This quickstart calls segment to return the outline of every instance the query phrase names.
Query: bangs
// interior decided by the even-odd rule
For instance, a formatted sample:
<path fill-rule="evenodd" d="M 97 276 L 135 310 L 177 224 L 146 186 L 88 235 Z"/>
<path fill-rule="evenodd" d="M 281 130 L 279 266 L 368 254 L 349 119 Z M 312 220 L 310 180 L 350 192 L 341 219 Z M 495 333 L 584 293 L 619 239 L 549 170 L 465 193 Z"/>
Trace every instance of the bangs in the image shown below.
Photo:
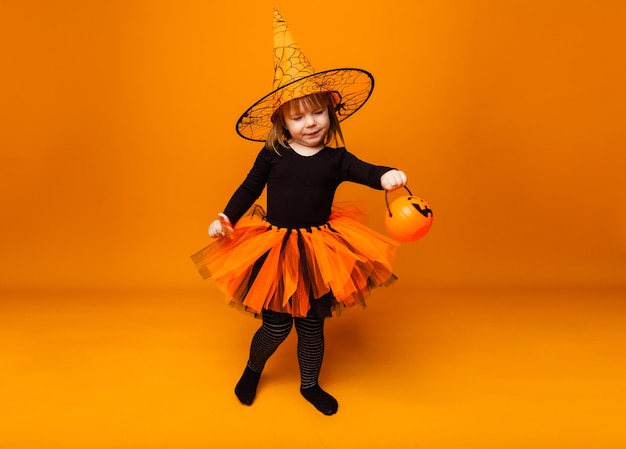
<path fill-rule="evenodd" d="M 320 108 L 326 108 L 329 104 L 329 93 L 317 93 L 310 95 L 306 96 L 290 101 L 283 106 L 288 109 L 288 114 L 300 113 L 304 111 L 317 109 Z"/>

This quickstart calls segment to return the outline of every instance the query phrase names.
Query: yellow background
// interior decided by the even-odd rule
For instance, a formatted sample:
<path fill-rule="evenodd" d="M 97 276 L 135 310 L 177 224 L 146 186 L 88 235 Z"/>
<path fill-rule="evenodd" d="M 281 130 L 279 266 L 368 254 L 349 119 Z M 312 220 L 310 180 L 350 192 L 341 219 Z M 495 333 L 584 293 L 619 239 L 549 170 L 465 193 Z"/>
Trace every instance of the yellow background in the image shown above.
<path fill-rule="evenodd" d="M 586 439 L 608 447 L 626 440 L 608 421 L 624 411 L 624 319 L 626 291 L 626 94 L 623 50 L 626 4 L 620 1 L 498 1 L 494 0 L 255 2 L 149 1 L 6 1 L 0 4 L 0 231 L 2 247 L 0 254 L 0 350 L 5 392 L 17 411 L 0 434 L 11 447 L 199 447 L 225 435 L 237 435 L 242 411 L 230 392 L 245 359 L 249 337 L 257 324 L 223 307 L 212 285 L 201 281 L 188 256 L 210 242 L 205 230 L 245 176 L 260 146 L 237 137 L 233 127 L 241 112 L 270 90 L 272 75 L 272 8 L 276 5 L 316 70 L 356 66 L 373 72 L 376 84 L 371 100 L 343 126 L 348 148 L 367 162 L 396 166 L 408 173 L 411 192 L 428 200 L 436 215 L 432 230 L 423 240 L 400 247 L 396 266 L 401 285 L 376 294 L 377 323 L 369 310 L 332 322 L 339 335 L 342 320 L 361 332 L 408 333 L 431 358 L 454 371 L 458 346 L 431 346 L 425 328 L 462 341 L 467 320 L 474 320 L 475 349 L 486 359 L 466 357 L 489 374 L 508 361 L 503 377 L 519 387 L 511 406 L 546 414 L 525 434 L 531 447 L 554 447 L 562 436 L 570 449 Z M 185 338 L 198 351 L 185 358 L 201 393 L 223 395 L 231 425 L 188 437 L 191 428 L 208 427 L 213 407 L 198 399 L 184 425 L 150 428 L 147 422 L 172 422 L 165 414 L 155 417 L 135 400 L 127 429 L 119 419 L 106 445 L 91 438 L 98 426 L 72 407 L 81 406 L 100 418 L 128 405 L 120 392 L 145 387 L 145 400 L 160 385 L 171 385 L 173 373 L 150 379 L 155 384 L 113 382 L 110 391 L 93 387 L 94 401 L 81 400 L 80 378 L 98 378 L 99 363 L 91 369 L 75 361 L 76 353 L 101 345 L 118 352 L 105 372 L 124 378 L 116 368 L 132 362 L 138 372 L 150 371 L 163 353 L 174 361 L 188 353 L 173 344 L 159 352 L 163 328 Z M 461 423 L 481 404 L 481 394 L 455 383 L 468 408 L 423 403 L 423 390 L 406 402 L 376 404 L 415 418 L 416 435 L 401 432 L 394 447 L 511 447 L 523 437 L 524 418 L 513 414 L 492 442 L 489 429 L 461 434 L 439 425 L 425 426 L 426 416 Z M 387 447 L 362 429 L 368 404 L 330 419 L 348 419 L 316 447 L 329 447 L 343 438 L 364 447 Z M 383 232 L 384 198 L 381 192 L 346 184 L 339 189 L 338 200 L 357 200 L 367 207 L 371 225 Z M 223 331 L 240 339 L 214 351 L 224 372 L 196 367 L 191 361 L 206 356 L 198 339 L 211 338 L 214 321 L 227 325 Z M 528 368 L 504 342 L 524 342 L 527 331 L 537 350 L 527 363 L 552 360 L 545 378 L 515 377 Z M 362 369 L 351 374 L 348 389 L 380 389 L 367 374 L 368 345 L 382 344 L 369 336 L 360 345 Z M 445 376 L 418 379 L 424 391 L 450 391 Z M 55 392 L 54 378 L 70 396 L 69 405 L 61 392 L 36 414 L 28 406 Z M 558 413 L 544 405 L 556 386 L 565 383 Z M 381 306 L 386 302 L 411 311 L 411 318 L 401 321 Z M 122 355 L 130 339 L 149 352 L 140 358 Z M 216 393 L 196 373 L 210 373 L 226 385 Z M 141 315 L 140 310 L 155 320 L 116 322 L 116 313 Z M 60 420 L 36 436 L 28 432 L 53 416 Z M 589 362 L 598 368 L 571 378 L 566 373 Z M 580 407 L 590 411 L 576 419 L 564 419 L 563 412 Z M 71 432 L 66 424 L 81 417 L 85 432 Z M 346 347 L 338 345 L 326 366 L 339 362 Z M 594 423 L 591 403 L 608 413 Z M 114 391 L 120 394 L 118 402 L 103 400 Z M 295 356 L 286 349 L 284 359 L 290 367 Z M 533 382 L 546 388 L 523 393 Z M 322 436 L 327 422 L 314 419 Z M 344 429 L 364 435 L 370 446 Z M 581 405 L 569 392 L 588 398 Z M 399 336 L 386 346 L 402 347 Z M 500 341 L 499 351 L 491 352 L 492 341 Z M 251 429 L 259 442 L 265 432 Z M 481 375 L 483 388 L 494 381 Z M 545 406 L 535 408 L 528 395 Z M 398 353 L 396 374 L 403 366 Z"/>

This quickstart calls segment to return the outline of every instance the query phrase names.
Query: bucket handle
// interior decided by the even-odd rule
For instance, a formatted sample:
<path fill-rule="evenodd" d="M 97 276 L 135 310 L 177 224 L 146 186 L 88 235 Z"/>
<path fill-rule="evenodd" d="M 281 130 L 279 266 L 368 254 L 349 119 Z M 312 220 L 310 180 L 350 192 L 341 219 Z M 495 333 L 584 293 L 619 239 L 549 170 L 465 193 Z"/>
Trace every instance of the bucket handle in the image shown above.
<path fill-rule="evenodd" d="M 390 218 L 392 217 L 392 214 L 389 205 L 388 196 L 388 192 L 389 191 L 385 190 L 385 200 L 387 208 L 388 213 Z M 402 186 L 406 189 L 410 196 L 412 196 L 412 193 L 406 185 L 404 186 Z"/>

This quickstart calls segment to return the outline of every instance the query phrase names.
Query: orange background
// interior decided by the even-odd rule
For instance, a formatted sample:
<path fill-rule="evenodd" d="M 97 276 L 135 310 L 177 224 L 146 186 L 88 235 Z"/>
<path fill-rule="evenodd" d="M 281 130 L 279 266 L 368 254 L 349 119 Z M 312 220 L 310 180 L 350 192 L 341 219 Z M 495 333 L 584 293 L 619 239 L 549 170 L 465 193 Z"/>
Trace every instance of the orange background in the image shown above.
<path fill-rule="evenodd" d="M 408 172 L 410 189 L 430 202 L 437 216 L 430 238 L 401 249 L 398 271 L 408 273 L 418 268 L 423 282 L 454 284 L 513 284 L 624 283 L 626 276 L 626 185 L 624 149 L 625 71 L 619 43 L 625 6 L 620 2 L 497 2 L 493 1 L 377 2 L 366 8 L 359 2 L 319 2 L 313 10 L 288 2 L 278 7 L 316 70 L 347 66 L 365 67 L 377 77 L 371 102 L 343 125 L 349 148 L 367 161 L 396 166 Z M 2 135 L 2 266 L 0 282 L 4 288 L 144 287 L 155 288 L 204 288 L 189 265 L 188 255 L 208 242 L 206 227 L 247 173 L 259 146 L 235 135 L 234 125 L 241 112 L 270 89 L 272 73 L 271 28 L 273 2 L 252 2 L 243 10 L 232 2 L 14 2 L 3 2 Z M 384 205 L 381 193 L 345 185 L 339 198 L 365 200 L 374 226 L 381 228 Z"/>
<path fill-rule="evenodd" d="M 21 298 L 32 293 L 50 310 L 75 310 L 74 295 L 161 292 L 178 296 L 216 294 L 197 274 L 188 256 L 210 242 L 205 230 L 245 176 L 260 146 L 237 137 L 233 127 L 241 112 L 270 90 L 272 75 L 272 8 L 276 5 L 316 70 L 355 66 L 373 72 L 377 83 L 369 103 L 343 126 L 348 148 L 368 162 L 396 166 L 408 173 L 410 190 L 429 201 L 435 213 L 434 227 L 424 240 L 400 247 L 396 271 L 404 286 L 400 292 L 453 290 L 455 300 L 477 289 L 517 292 L 549 287 L 576 291 L 576 312 L 571 312 L 567 294 L 553 296 L 546 313 L 572 313 L 575 318 L 594 317 L 598 291 L 612 292 L 600 316 L 620 321 L 625 311 L 626 285 L 626 125 L 626 74 L 623 51 L 626 4 L 619 1 L 534 1 L 456 0 L 429 2 L 320 0 L 313 3 L 278 2 L 126 1 L 91 2 L 14 0 L 0 5 L 0 196 L 1 220 L 0 289 L 4 317 L 13 317 L 9 342 L 32 328 L 22 323 L 31 312 L 47 314 Z M 367 206 L 371 225 L 383 232 L 384 198 L 381 192 L 346 184 L 339 189 L 338 200 L 356 200 Z M 624 372 L 621 325 L 615 324 L 615 338 L 601 340 L 615 345 L 610 358 L 595 361 L 614 374 Z M 624 382 L 616 380 L 611 386 L 617 395 L 625 393 Z M 8 360 L 13 364 L 21 348 L 15 345 Z M 588 329 L 603 330 L 604 318 Z M 486 340 L 500 338 L 496 327 Z M 514 300 L 507 311 L 515 314 Z"/>
<path fill-rule="evenodd" d="M 365 9 L 360 2 L 322 2 L 312 11 L 288 2 L 279 9 L 316 70 L 346 66 L 365 67 L 377 77 L 371 102 L 343 124 L 349 148 L 367 161 L 397 166 L 408 172 L 411 190 L 429 201 L 437 216 L 431 235 L 421 243 L 402 247 L 398 268 L 400 273 L 419 269 L 423 282 L 453 284 L 516 283 L 623 283 L 626 279 L 626 185 L 624 149 L 625 69 L 619 46 L 624 7 L 620 2 L 510 2 L 476 1 L 375 3 Z M 207 242 L 206 228 L 247 173 L 259 146 L 238 137 L 233 130 L 240 113 L 269 90 L 272 73 L 271 31 L 272 5 L 261 0 L 241 8 L 232 2 L 3 2 L 2 154 L 2 266 L 0 282 L 4 288 L 203 288 L 186 257 Z M 381 225 L 385 207 L 381 193 L 345 186 L 339 198 L 365 200 L 374 226 Z"/>

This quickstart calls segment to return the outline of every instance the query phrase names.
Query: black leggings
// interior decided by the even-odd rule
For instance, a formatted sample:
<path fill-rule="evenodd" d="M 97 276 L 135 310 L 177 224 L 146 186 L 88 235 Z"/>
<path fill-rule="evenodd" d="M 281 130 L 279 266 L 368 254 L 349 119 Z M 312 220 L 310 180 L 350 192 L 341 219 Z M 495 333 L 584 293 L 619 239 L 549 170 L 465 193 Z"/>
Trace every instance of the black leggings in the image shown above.
<path fill-rule="evenodd" d="M 289 334 L 295 321 L 296 332 L 298 336 L 297 353 L 300 370 L 302 388 L 308 388 L 317 385 L 324 354 L 324 318 L 293 318 L 290 314 L 280 313 L 268 310 L 262 310 L 262 325 L 255 334 L 252 340 L 248 365 L 254 371 L 261 372 L 267 361 Z"/>

